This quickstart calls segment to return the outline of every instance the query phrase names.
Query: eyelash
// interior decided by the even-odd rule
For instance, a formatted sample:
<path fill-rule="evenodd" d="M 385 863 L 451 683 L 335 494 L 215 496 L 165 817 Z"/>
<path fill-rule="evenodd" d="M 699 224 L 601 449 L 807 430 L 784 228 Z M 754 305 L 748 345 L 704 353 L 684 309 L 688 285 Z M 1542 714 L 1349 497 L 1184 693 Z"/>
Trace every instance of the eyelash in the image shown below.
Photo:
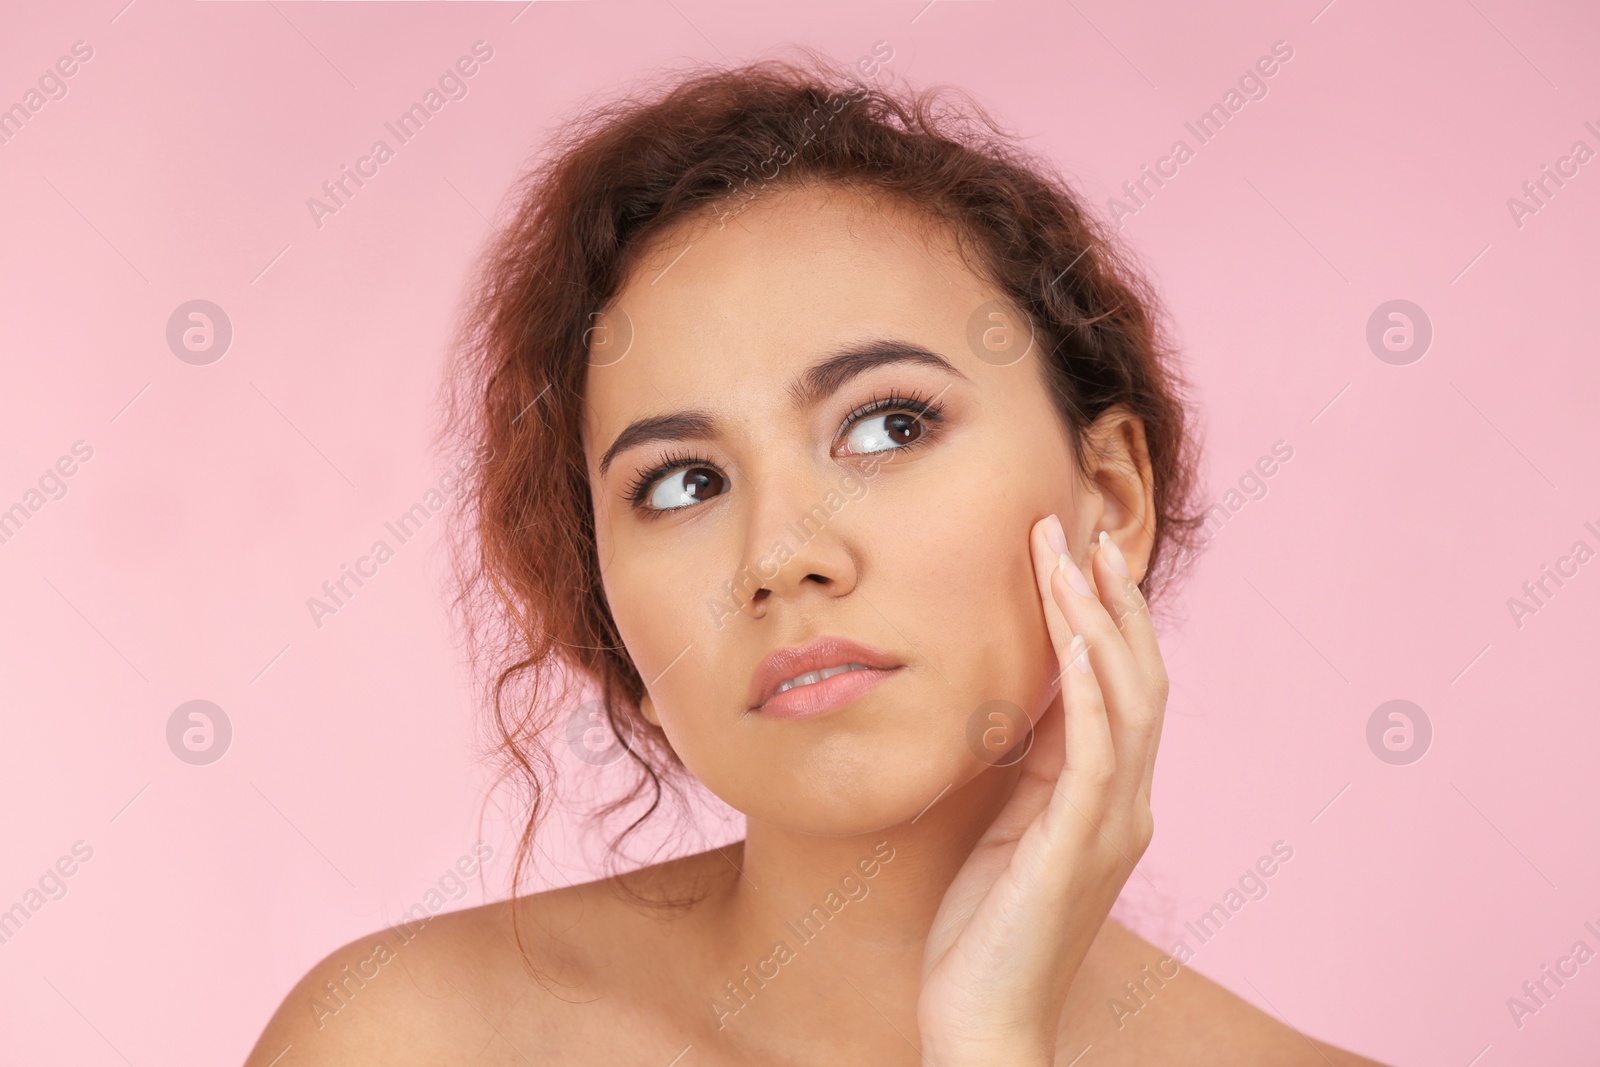
<path fill-rule="evenodd" d="M 925 443 L 944 420 L 944 410 L 934 399 L 916 391 L 905 394 L 876 395 L 844 417 L 838 436 L 842 436 L 857 422 L 873 415 L 899 411 L 914 415 L 925 423 L 925 434 L 913 442 L 884 452 L 902 452 L 912 450 Z M 624 490 L 624 496 L 634 508 L 652 519 L 667 511 L 642 506 L 650 488 L 664 475 L 688 467 L 706 467 L 714 469 L 716 464 L 700 455 L 673 451 L 667 454 L 656 464 L 633 479 Z"/>

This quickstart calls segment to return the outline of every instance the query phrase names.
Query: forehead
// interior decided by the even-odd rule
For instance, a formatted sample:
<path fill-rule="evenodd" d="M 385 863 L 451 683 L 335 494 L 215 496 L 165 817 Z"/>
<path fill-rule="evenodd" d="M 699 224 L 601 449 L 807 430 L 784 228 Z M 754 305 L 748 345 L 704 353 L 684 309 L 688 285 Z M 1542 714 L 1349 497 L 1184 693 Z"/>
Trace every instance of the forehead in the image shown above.
<path fill-rule="evenodd" d="M 996 293 L 963 258 L 953 230 L 890 197 L 872 196 L 840 185 L 764 190 L 735 213 L 718 217 L 730 205 L 720 205 L 707 216 L 665 231 L 644 251 L 628 279 L 600 320 L 608 337 L 627 337 L 622 357 L 593 356 L 585 389 L 585 436 L 611 434 L 639 414 L 720 396 L 757 397 L 781 393 L 797 371 L 840 344 L 869 337 L 891 337 L 920 342 L 959 364 L 970 354 L 962 352 L 971 311 Z"/>

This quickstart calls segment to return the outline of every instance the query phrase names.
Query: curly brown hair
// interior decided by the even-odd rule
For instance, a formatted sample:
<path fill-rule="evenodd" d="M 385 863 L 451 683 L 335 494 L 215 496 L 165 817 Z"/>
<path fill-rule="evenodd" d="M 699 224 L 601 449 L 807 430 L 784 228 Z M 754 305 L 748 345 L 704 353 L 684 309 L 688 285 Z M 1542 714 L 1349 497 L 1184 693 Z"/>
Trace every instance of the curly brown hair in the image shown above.
<path fill-rule="evenodd" d="M 611 854 L 661 806 L 666 790 L 683 800 L 687 773 L 664 737 L 638 713 L 645 686 L 618 634 L 603 591 L 580 422 L 593 317 L 608 306 L 653 234 L 788 183 L 832 182 L 893 196 L 951 227 L 990 281 L 1029 319 L 1041 344 L 1044 385 L 1051 390 L 1084 476 L 1089 473 L 1083 430 L 1114 404 L 1142 419 L 1153 476 L 1155 539 L 1141 587 L 1152 604 L 1196 546 L 1200 518 L 1193 507 L 1199 448 L 1189 435 L 1183 388 L 1160 318 L 1156 295 L 1105 222 L 1091 216 L 1071 187 L 1042 160 L 1023 152 L 980 106 L 941 87 L 917 91 L 863 81 L 850 70 L 804 48 L 804 58 L 670 73 L 622 98 L 587 108 L 554 136 L 547 155 L 511 191 L 516 211 L 494 237 L 469 290 L 455 342 L 459 360 L 446 383 L 446 433 L 489 456 L 472 474 L 455 534 L 458 598 L 474 660 L 486 665 L 484 703 L 492 708 L 493 748 L 506 778 L 522 789 L 529 806 L 511 883 L 518 887 L 555 782 L 551 750 L 582 691 L 595 695 L 636 773 L 628 792 L 594 812 L 601 819 L 644 799 L 649 803 L 611 844 Z"/>

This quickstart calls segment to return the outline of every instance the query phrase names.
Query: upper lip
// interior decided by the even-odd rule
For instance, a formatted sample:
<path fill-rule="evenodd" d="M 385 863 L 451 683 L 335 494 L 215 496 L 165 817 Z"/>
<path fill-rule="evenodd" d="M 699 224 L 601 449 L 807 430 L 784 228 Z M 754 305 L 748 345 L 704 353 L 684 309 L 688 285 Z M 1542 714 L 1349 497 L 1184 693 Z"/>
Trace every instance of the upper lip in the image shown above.
<path fill-rule="evenodd" d="M 870 668 L 891 669 L 904 665 L 894 657 L 871 647 L 843 638 L 824 635 L 801 647 L 776 649 L 764 659 L 753 675 L 750 691 L 750 707 L 755 710 L 766 704 L 783 682 L 800 675 L 833 667 L 855 664 Z"/>

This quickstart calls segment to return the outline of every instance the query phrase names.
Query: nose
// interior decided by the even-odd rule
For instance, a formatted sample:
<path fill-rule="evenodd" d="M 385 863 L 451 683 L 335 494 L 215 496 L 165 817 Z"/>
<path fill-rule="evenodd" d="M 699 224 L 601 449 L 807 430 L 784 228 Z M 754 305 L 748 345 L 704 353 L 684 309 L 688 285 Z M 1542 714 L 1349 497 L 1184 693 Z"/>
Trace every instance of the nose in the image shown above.
<path fill-rule="evenodd" d="M 858 577 L 858 563 L 848 531 L 856 527 L 849 510 L 857 505 L 825 476 L 806 472 L 768 472 L 763 473 L 759 487 L 747 485 L 747 524 L 743 537 L 740 564 L 733 591 L 745 615 L 760 619 L 778 602 L 796 601 L 813 594 L 839 598 L 854 590 Z"/>

